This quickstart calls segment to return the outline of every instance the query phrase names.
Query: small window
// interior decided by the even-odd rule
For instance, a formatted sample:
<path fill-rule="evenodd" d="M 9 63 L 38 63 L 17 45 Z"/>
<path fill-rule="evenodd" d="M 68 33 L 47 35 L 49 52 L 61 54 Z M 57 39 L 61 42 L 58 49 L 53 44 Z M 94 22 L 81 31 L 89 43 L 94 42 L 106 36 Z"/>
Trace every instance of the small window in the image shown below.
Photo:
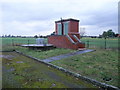
<path fill-rule="evenodd" d="M 59 22 L 57 25 L 57 27 L 58 35 L 62 35 L 62 26 Z"/>

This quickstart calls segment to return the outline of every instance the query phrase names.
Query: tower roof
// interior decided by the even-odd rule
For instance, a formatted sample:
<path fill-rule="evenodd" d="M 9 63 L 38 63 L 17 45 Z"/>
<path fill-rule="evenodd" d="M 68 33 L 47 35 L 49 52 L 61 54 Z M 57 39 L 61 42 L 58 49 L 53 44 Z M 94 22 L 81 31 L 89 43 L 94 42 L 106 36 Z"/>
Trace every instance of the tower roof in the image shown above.
<path fill-rule="evenodd" d="M 64 19 L 57 21 L 54 22 L 56 23 L 60 22 L 63 21 L 61 22 L 70 21 L 74 21 L 79 22 L 79 20 L 70 18 L 68 19 Z"/>

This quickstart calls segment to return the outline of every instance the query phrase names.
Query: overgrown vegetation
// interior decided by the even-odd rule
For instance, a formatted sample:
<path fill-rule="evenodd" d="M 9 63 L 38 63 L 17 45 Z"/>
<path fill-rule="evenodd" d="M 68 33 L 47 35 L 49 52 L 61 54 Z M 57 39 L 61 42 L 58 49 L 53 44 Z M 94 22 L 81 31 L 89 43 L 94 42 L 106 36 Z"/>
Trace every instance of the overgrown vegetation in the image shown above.
<path fill-rule="evenodd" d="M 105 40 L 104 38 L 82 38 L 81 41 L 85 42 L 87 48 L 87 41 L 89 41 L 89 48 L 96 49 L 96 51 L 94 52 L 87 53 L 79 55 L 78 55 L 57 61 L 51 62 L 54 64 L 70 70 L 77 73 L 80 73 L 81 75 L 89 77 L 105 83 L 119 87 L 118 82 L 118 67 L 120 67 L 118 63 L 118 38 L 108 38 L 106 39 L 107 45 L 107 49 L 102 49 L 100 48 L 104 48 Z M 67 53 L 73 52 L 76 50 L 62 49 L 58 49 L 58 48 L 46 51 L 32 50 L 18 46 L 11 46 L 12 44 L 12 40 L 8 38 L 9 39 L 5 38 L 3 39 L 2 48 L 4 50 L 11 50 L 15 49 L 20 51 L 28 55 L 30 55 L 37 58 L 42 59 Z M 16 41 L 19 42 L 18 44 L 22 42 L 22 40 L 23 40 L 24 43 L 28 44 L 27 43 L 27 39 L 25 43 L 24 41 L 24 40 L 25 39 L 18 40 L 17 39 L 16 37 Z M 28 39 L 33 40 L 31 43 L 35 43 L 35 39 Z"/>
<path fill-rule="evenodd" d="M 52 64 L 54 64 L 70 70 L 80 74 L 84 76 L 90 77 L 90 78 L 98 80 L 98 81 L 106 83 L 112 85 L 119 86 L 118 83 L 119 76 L 118 75 L 118 51 L 116 50 L 103 50 L 97 49 L 96 51 L 75 56 L 66 58 L 58 61 L 53 61 Z"/>
<path fill-rule="evenodd" d="M 3 63 L 2 61 L 3 67 L 3 78 L 2 87 L 5 88 L 79 88 L 83 87 L 92 88 L 96 88 L 93 85 L 83 81 L 77 79 L 71 76 L 67 75 L 64 73 L 56 69 L 54 69 L 48 66 L 34 60 L 18 54 L 13 52 L 4 52 L 3 55 Z"/>
<path fill-rule="evenodd" d="M 15 47 L 15 49 L 24 53 L 31 56 L 41 59 L 41 60 L 44 59 L 51 57 L 56 56 L 63 54 L 70 53 L 76 50 L 65 49 L 59 48 L 57 48 L 45 51 L 37 50 L 33 50 L 28 48 L 22 47 Z"/>

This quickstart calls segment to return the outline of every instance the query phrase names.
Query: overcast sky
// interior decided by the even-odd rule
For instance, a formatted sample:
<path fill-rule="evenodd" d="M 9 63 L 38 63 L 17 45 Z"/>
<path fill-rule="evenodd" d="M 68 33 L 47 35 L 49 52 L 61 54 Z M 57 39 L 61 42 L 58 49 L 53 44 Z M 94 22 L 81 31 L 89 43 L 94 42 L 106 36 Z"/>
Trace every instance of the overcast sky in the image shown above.
<path fill-rule="evenodd" d="M 79 28 L 85 28 L 86 35 L 97 35 L 102 34 L 103 31 L 107 31 L 108 29 L 112 29 L 113 31 L 117 33 L 118 31 L 118 1 L 120 0 L 1 0 L 0 3 L 0 26 L 1 32 L 0 30 L 1 35 L 5 34 L 18 35 L 25 35 L 29 36 L 40 35 L 48 35 L 55 31 L 55 21 L 60 20 L 61 16 L 64 20 L 65 19 L 71 18 L 80 20 L 79 24 Z"/>

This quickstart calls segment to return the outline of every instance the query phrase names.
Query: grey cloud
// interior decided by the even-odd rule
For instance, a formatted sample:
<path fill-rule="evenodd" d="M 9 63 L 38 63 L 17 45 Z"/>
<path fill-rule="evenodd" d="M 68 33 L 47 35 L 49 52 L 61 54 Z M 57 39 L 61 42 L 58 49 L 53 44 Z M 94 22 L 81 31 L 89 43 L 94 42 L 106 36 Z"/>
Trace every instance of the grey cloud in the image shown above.
<path fill-rule="evenodd" d="M 4 4 L 2 5 L 3 15 L 4 18 L 3 19 L 4 21 L 8 21 L 17 20 L 22 21 L 37 20 L 49 20 L 50 17 L 54 15 L 53 14 L 50 10 L 49 12 L 49 9 L 46 9 L 38 7 L 38 8 L 34 5 L 34 7 L 32 8 L 36 7 L 35 9 L 32 9 L 31 4 L 27 4 L 27 6 L 24 2 L 24 4 L 20 3 L 21 4 L 17 3 L 15 4 L 11 4 L 7 3 L 9 4 Z"/>
<path fill-rule="evenodd" d="M 80 0 L 78 3 L 78 0 L 73 3 L 74 1 L 71 0 L 70 4 L 68 1 L 64 3 L 63 2 L 59 3 L 53 3 L 55 2 L 49 3 L 45 2 L 39 3 L 28 3 L 30 2 L 22 3 L 2 3 L 3 21 L 4 22 L 11 22 L 16 21 L 25 23 L 26 22 L 38 21 L 43 22 L 44 20 L 45 24 L 47 24 L 45 26 L 38 25 L 34 27 L 31 28 L 31 33 L 33 32 L 45 31 L 54 29 L 54 21 L 58 20 L 62 17 L 63 18 L 76 18 L 80 20 L 80 25 L 83 26 L 81 25 L 95 26 L 95 25 L 99 27 L 104 27 L 117 26 L 117 11 L 115 6 L 118 3 L 110 3 L 100 6 L 100 8 L 95 8 L 91 6 L 94 4 L 88 3 L 83 5 Z M 51 25 L 45 23 L 49 22 L 50 24 Z M 99 3 L 94 3 L 97 4 L 99 5 Z M 12 26 L 11 28 L 13 28 Z M 6 26 L 7 28 L 7 25 Z"/>

